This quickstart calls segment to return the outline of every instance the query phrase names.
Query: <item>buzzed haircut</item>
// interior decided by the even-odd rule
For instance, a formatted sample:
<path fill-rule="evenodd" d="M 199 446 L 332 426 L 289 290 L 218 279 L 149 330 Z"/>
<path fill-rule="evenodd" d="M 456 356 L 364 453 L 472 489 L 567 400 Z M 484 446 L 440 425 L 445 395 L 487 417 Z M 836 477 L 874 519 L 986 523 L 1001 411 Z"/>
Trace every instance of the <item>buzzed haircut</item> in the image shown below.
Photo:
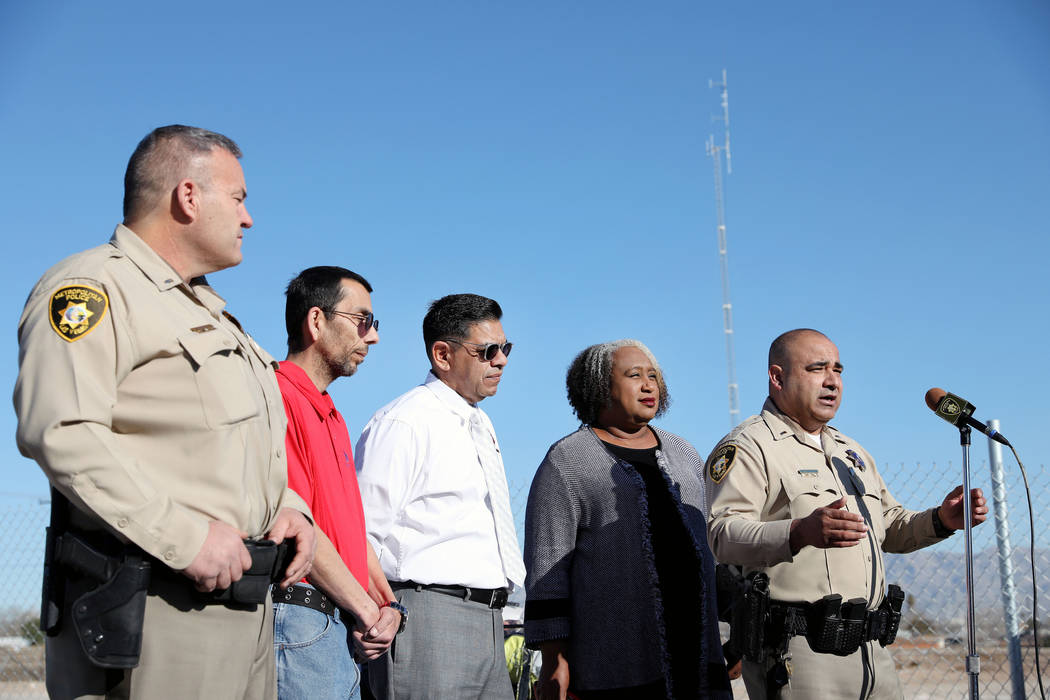
<path fill-rule="evenodd" d="M 474 294 L 451 294 L 443 297 L 431 303 L 423 321 L 423 336 L 428 359 L 432 360 L 431 349 L 436 341 L 445 339 L 464 340 L 470 335 L 471 325 L 486 321 L 499 321 L 502 316 L 502 309 L 497 302 L 489 298 Z"/>
<path fill-rule="evenodd" d="M 809 328 L 800 328 L 787 331 L 776 338 L 770 345 L 768 357 L 768 366 L 778 365 L 786 370 L 788 366 L 788 348 L 795 339 L 804 334 L 815 334 L 822 337 L 827 338 L 825 334 L 820 331 Z"/>
<path fill-rule="evenodd" d="M 239 159 L 243 155 L 237 144 L 226 136 L 200 128 L 175 124 L 156 128 L 141 140 L 129 160 L 124 179 L 123 215 L 125 224 L 132 221 L 148 212 L 157 200 L 184 178 L 201 175 L 197 169 L 200 156 L 206 155 L 216 149 L 223 149 Z"/>
<path fill-rule="evenodd" d="M 374 290 L 367 280 L 360 275 L 346 268 L 335 266 L 315 266 L 304 270 L 290 281 L 286 289 L 286 304 L 285 315 L 288 349 L 291 354 L 303 351 L 306 346 L 302 333 L 302 324 L 311 308 L 318 307 L 329 317 L 333 308 L 341 299 L 344 293 L 342 281 L 348 279 L 358 282 L 370 293 Z"/>

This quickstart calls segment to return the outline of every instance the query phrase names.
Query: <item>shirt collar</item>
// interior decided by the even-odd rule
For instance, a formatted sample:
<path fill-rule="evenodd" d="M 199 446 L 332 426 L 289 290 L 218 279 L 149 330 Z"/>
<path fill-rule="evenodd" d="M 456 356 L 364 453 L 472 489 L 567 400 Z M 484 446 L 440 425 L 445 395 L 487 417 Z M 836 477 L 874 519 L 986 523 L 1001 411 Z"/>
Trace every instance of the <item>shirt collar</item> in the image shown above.
<path fill-rule="evenodd" d="M 320 392 L 310 377 L 306 374 L 305 370 L 293 362 L 286 360 L 279 362 L 277 372 L 281 375 L 298 389 L 308 401 L 322 419 L 326 419 L 334 410 L 334 404 L 329 394 Z"/>
<path fill-rule="evenodd" d="M 430 371 L 424 382 L 424 386 L 431 390 L 438 399 L 455 414 L 468 422 L 475 413 L 481 413 L 480 409 L 475 405 L 469 403 L 453 389 Z"/>
<path fill-rule="evenodd" d="M 160 291 L 166 291 L 182 284 L 182 280 L 174 268 L 159 255 L 137 234 L 122 224 L 118 224 L 109 242 L 118 249 L 142 271 L 144 275 L 152 281 Z M 201 276 L 191 281 L 188 287 L 190 291 L 213 315 L 218 316 L 225 307 L 225 300 L 208 283 L 206 277 Z"/>
<path fill-rule="evenodd" d="M 762 417 L 771 433 L 774 440 L 779 440 L 793 435 L 801 443 L 813 446 L 805 436 L 806 432 L 799 423 L 779 409 L 770 397 L 766 398 L 762 411 Z M 836 428 L 826 424 L 822 429 L 821 434 L 827 433 L 834 440 L 841 443 L 846 442 Z"/>
<path fill-rule="evenodd" d="M 152 249 L 146 242 L 130 229 L 120 223 L 116 228 L 110 242 L 121 251 L 162 291 L 178 286 L 182 281 L 180 277 L 171 266 Z"/>

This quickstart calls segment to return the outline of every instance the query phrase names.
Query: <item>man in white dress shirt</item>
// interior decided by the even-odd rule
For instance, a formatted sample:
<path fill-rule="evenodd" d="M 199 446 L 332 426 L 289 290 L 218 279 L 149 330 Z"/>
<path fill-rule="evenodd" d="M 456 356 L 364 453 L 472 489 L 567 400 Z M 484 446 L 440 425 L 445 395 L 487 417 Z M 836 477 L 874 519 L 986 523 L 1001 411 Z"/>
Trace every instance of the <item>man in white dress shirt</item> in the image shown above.
<path fill-rule="evenodd" d="M 369 538 L 399 602 L 410 611 L 411 622 L 393 644 L 390 653 L 368 665 L 372 689 L 379 700 L 418 698 L 513 698 L 504 656 L 501 612 L 510 589 L 523 585 L 524 569 L 512 519 L 503 465 L 492 424 L 477 404 L 496 393 L 511 348 L 501 325 L 502 310 L 496 301 L 473 294 L 448 295 L 432 303 L 423 321 L 423 334 L 431 369 L 424 382 L 379 410 L 366 425 L 356 448 L 358 477 Z"/>

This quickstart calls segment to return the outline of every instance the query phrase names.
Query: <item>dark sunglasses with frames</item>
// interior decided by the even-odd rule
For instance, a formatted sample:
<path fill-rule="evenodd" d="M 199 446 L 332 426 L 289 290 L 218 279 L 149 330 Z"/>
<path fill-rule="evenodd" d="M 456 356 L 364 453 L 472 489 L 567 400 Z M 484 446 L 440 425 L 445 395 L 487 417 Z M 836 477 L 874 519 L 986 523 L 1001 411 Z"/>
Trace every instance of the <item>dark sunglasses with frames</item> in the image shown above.
<path fill-rule="evenodd" d="M 496 343 L 483 344 L 466 341 L 461 341 L 453 339 L 443 339 L 447 342 L 450 342 L 465 346 L 469 345 L 478 348 L 476 356 L 479 360 L 490 362 L 496 358 L 498 352 L 502 352 L 505 357 L 509 357 L 514 343 L 508 341 L 502 344 Z"/>
<path fill-rule="evenodd" d="M 325 313 L 333 314 L 343 316 L 352 319 L 357 323 L 358 329 L 362 334 L 366 334 L 370 328 L 375 328 L 378 332 L 379 322 L 371 311 L 366 314 L 360 313 L 345 312 L 333 310 L 325 310 Z"/>

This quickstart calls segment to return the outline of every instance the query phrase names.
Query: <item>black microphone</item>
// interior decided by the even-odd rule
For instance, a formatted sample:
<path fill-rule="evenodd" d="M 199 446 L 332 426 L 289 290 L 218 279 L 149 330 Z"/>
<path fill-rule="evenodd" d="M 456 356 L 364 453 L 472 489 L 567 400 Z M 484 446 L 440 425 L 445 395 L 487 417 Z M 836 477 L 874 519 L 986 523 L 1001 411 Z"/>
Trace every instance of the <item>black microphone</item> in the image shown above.
<path fill-rule="evenodd" d="M 957 426 L 964 423 L 976 429 L 1001 444 L 1012 447 L 1010 443 L 1002 434 L 971 416 L 976 407 L 963 399 L 939 388 L 931 388 L 925 395 L 926 404 L 939 416 L 950 423 Z"/>

